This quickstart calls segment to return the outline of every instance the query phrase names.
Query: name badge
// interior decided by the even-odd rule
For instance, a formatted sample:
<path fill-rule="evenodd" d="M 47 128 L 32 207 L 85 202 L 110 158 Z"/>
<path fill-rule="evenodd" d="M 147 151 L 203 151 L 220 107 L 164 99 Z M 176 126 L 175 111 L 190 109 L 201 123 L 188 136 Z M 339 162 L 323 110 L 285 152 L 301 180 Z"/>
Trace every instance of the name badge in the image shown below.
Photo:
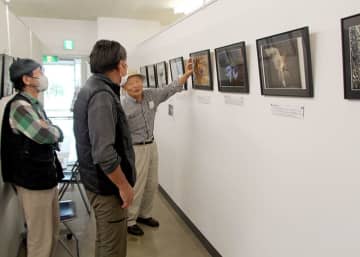
<path fill-rule="evenodd" d="M 152 109 L 156 106 L 155 105 L 153 101 L 150 101 L 149 104 L 149 108 Z"/>

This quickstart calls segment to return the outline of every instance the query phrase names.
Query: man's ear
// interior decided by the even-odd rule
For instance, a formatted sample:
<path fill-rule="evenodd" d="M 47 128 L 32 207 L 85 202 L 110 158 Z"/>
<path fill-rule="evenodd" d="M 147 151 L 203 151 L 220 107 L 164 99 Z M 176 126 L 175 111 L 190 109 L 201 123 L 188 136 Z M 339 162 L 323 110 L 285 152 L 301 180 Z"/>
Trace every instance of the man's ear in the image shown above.
<path fill-rule="evenodd" d="M 22 80 L 25 86 L 26 85 L 30 85 L 31 83 L 31 77 L 27 76 L 28 75 L 24 75 L 22 76 Z"/>

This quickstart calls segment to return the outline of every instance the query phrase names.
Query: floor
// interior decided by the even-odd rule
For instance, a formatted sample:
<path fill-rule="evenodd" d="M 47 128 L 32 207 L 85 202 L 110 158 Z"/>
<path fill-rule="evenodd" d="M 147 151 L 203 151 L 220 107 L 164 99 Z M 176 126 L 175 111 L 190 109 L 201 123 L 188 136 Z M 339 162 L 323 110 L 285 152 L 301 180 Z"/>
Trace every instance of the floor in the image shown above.
<path fill-rule="evenodd" d="M 165 199 L 158 193 L 155 200 L 154 215 L 161 223 L 160 228 L 156 229 L 142 226 L 146 234 L 142 237 L 128 236 L 128 257 L 175 257 L 179 256 L 196 257 L 208 257 L 210 256 L 206 250 L 185 223 L 179 217 Z M 95 222 L 93 215 L 88 215 L 76 187 L 70 187 L 62 200 L 74 200 L 76 204 L 77 218 L 68 224 L 80 241 L 80 257 L 90 257 L 94 256 Z M 58 245 L 56 257 L 68 257 L 69 255 L 60 244 Z M 61 238 L 71 249 L 75 249 L 73 240 L 67 240 L 63 232 Z M 20 253 L 19 257 L 25 257 L 23 248 Z"/>

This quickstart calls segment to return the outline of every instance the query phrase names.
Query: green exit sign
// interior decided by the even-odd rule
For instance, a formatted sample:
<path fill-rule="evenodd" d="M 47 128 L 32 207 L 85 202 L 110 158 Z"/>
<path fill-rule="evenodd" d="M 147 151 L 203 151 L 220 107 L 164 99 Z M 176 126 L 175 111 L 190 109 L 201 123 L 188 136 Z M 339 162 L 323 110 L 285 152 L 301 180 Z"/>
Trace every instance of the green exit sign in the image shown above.
<path fill-rule="evenodd" d="M 58 62 L 58 56 L 52 56 L 44 55 L 42 59 L 43 61 L 43 63 L 51 63 Z"/>
<path fill-rule="evenodd" d="M 73 50 L 74 48 L 74 41 L 72 40 L 64 40 L 64 49 L 67 50 Z"/>

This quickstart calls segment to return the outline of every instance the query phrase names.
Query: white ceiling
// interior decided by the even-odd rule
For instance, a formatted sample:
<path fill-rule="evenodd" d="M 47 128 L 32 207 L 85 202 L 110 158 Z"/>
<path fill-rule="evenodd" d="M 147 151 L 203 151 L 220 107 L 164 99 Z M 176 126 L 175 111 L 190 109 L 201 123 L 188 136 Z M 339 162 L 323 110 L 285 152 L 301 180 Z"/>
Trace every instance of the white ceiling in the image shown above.
<path fill-rule="evenodd" d="M 11 0 L 9 6 L 12 12 L 18 16 L 69 19 L 94 20 L 98 17 L 113 17 L 150 20 L 160 21 L 163 24 L 170 24 L 184 15 L 174 14 L 172 7 L 177 0 Z"/>

